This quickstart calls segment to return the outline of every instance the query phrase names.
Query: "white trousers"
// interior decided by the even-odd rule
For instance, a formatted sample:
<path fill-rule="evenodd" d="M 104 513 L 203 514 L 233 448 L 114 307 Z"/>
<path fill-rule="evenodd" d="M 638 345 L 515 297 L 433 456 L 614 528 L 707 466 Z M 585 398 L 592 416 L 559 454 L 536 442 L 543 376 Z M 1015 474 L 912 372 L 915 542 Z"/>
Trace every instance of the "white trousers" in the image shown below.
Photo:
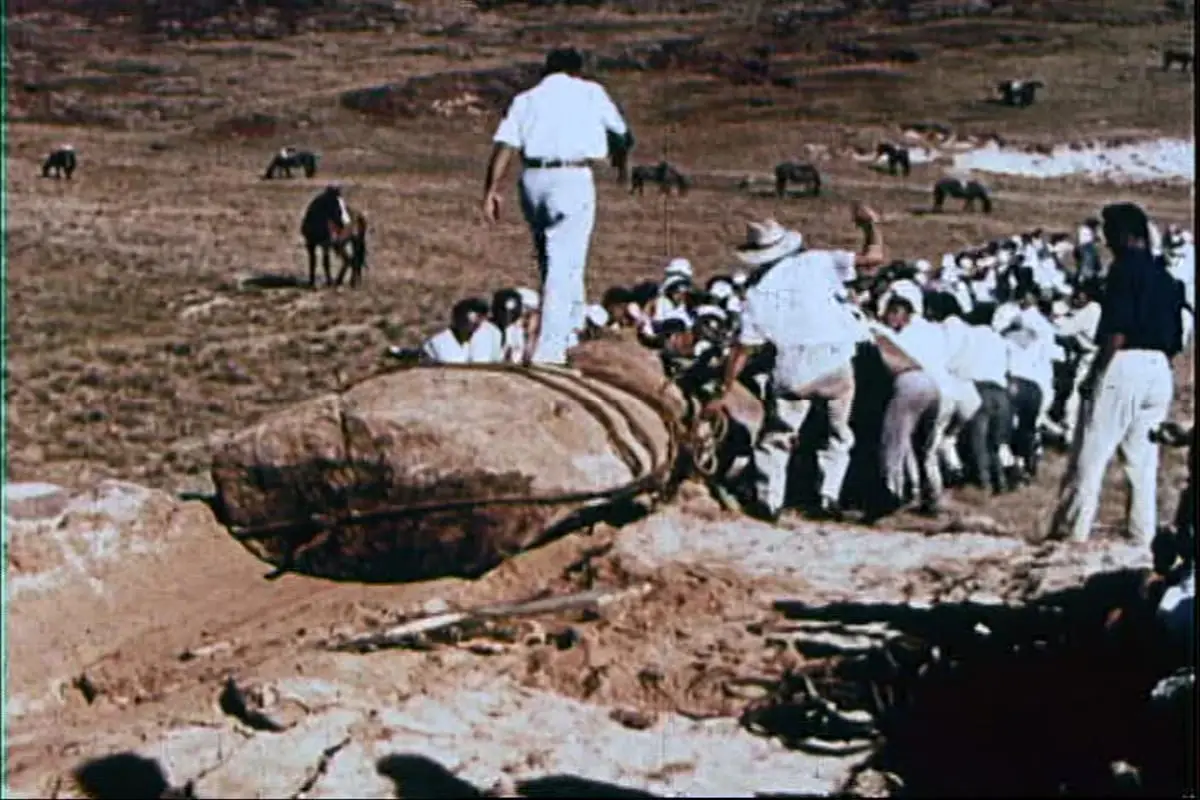
<path fill-rule="evenodd" d="M 575 342 L 577 332 L 583 328 L 586 304 L 585 289 L 585 271 L 591 235 L 594 227 L 596 208 L 596 193 L 591 168 L 526 169 L 521 176 L 519 188 L 522 209 L 533 236 L 541 281 L 540 329 L 532 353 L 532 363 L 566 364 L 566 350 Z"/>
<path fill-rule="evenodd" d="M 779 512 L 784 506 L 787 493 L 788 468 L 797 443 L 797 436 L 816 400 L 824 400 L 829 424 L 828 440 L 818 453 L 818 464 L 821 474 L 820 495 L 836 503 L 840 497 L 855 440 L 849 424 L 856 387 L 853 369 L 850 363 L 844 363 L 802 385 L 776 386 L 776 393 L 754 453 L 754 462 L 758 472 L 757 495 L 760 502 L 771 512 Z M 810 361 L 826 358 L 830 348 L 819 347 L 808 348 Z"/>
<path fill-rule="evenodd" d="M 1139 543 L 1148 544 L 1156 533 L 1158 446 L 1149 439 L 1150 431 L 1166 419 L 1173 396 L 1173 379 L 1166 355 L 1151 351 L 1126 350 L 1116 353 L 1101 377 L 1091 402 L 1083 404 L 1080 435 L 1064 480 L 1062 495 L 1052 521 L 1051 536 L 1057 537 L 1063 529 L 1075 541 L 1087 541 L 1099 509 L 1100 497 L 1108 464 L 1118 450 L 1122 458 L 1130 494 L 1127 513 L 1128 530 Z"/>
<path fill-rule="evenodd" d="M 943 487 L 942 465 L 954 472 L 961 472 L 963 468 L 958 453 L 958 434 L 982 406 L 982 400 L 973 382 L 946 375 L 939 383 L 939 401 L 937 418 L 935 423 L 933 444 L 926 456 L 926 474 L 931 482 L 936 481 L 936 485 L 930 487 L 935 497 L 940 497 Z"/>

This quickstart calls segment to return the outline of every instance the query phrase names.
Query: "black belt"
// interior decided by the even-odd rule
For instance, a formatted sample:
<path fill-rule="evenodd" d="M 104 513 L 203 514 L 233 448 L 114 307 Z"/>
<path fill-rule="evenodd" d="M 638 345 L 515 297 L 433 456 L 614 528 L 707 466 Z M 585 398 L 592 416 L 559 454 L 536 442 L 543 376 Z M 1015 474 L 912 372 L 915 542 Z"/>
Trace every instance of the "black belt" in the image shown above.
<path fill-rule="evenodd" d="M 553 159 L 545 159 L 527 158 L 523 160 L 523 166 L 528 169 L 553 169 L 568 168 L 591 167 L 589 160 L 576 160 L 572 161 Z"/>

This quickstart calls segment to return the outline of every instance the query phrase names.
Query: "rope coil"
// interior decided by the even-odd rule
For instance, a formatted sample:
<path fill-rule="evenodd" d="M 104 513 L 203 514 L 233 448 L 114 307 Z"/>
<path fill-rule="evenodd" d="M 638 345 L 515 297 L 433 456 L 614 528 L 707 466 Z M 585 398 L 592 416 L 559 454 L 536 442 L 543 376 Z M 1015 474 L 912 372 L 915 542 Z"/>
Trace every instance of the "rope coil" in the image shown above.
<path fill-rule="evenodd" d="M 364 512 L 329 513 L 313 511 L 304 518 L 248 526 L 228 525 L 231 535 L 243 542 L 291 532 L 319 533 L 344 526 L 365 524 L 438 512 L 496 506 L 531 505 L 548 506 L 619 500 L 643 494 L 666 495 L 670 490 L 679 455 L 679 442 L 683 435 L 680 424 L 667 413 L 661 399 L 593 377 L 585 377 L 572 370 L 552 367 L 498 364 L 434 365 L 405 365 L 389 372 L 425 369 L 519 373 L 575 401 L 604 427 L 611 444 L 635 477 L 630 482 L 606 489 L 545 495 L 516 495 L 387 506 Z M 654 463 L 656 448 L 652 434 L 615 399 L 596 400 L 597 393 L 590 381 L 634 397 L 657 413 L 667 433 L 666 453 L 659 463 Z M 622 439 L 604 408 L 606 404 L 626 425 L 635 442 L 646 451 L 650 463 L 643 463 L 633 448 Z M 339 396 L 353 387 L 379 376 L 375 375 L 350 384 Z"/>

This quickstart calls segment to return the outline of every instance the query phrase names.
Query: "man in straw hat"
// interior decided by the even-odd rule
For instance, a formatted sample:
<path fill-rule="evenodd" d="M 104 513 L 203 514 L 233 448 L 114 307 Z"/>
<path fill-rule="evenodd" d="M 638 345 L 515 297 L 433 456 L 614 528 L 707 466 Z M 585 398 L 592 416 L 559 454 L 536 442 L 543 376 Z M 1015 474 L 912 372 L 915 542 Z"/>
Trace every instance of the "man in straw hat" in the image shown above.
<path fill-rule="evenodd" d="M 585 297 L 585 269 L 596 210 L 596 193 L 590 164 L 606 156 L 611 138 L 629 149 L 633 144 L 626 122 L 602 85 L 579 77 L 584 57 L 575 49 L 557 49 L 547 55 L 543 78 L 536 86 L 515 96 L 494 136 L 494 146 L 487 172 L 482 208 L 485 219 L 493 223 L 499 219 L 500 205 L 499 184 L 514 154 L 519 153 L 523 169 L 520 181 L 520 196 L 523 213 L 532 233 L 542 281 L 541 326 L 530 358 L 536 363 L 563 364 L 576 331 L 584 329 Z"/>
<path fill-rule="evenodd" d="M 1128 510 L 1128 532 L 1137 540 L 1148 545 L 1156 533 L 1158 448 L 1150 434 L 1168 415 L 1174 390 L 1170 359 L 1182 350 L 1181 310 L 1184 304 L 1183 286 L 1153 257 L 1150 223 L 1143 209 L 1131 202 L 1106 205 L 1101 214 L 1104 241 L 1115 256 L 1108 269 L 1097 338 L 1099 351 L 1079 391 L 1085 399 L 1080 422 L 1082 436 L 1078 437 L 1049 533 L 1052 539 L 1064 534 L 1079 543 L 1090 538 L 1109 461 L 1118 450 L 1122 453 L 1130 491 Z"/>
<path fill-rule="evenodd" d="M 865 235 L 862 251 L 805 250 L 802 235 L 771 220 L 748 224 L 746 242 L 736 250 L 738 259 L 751 268 L 739 333 L 728 358 L 720 395 L 704 409 L 707 414 L 722 413 L 724 399 L 746 365 L 753 350 L 771 343 L 776 351 L 769 402 L 769 418 L 756 445 L 754 458 L 758 476 L 755 501 L 748 505 L 747 512 L 769 521 L 777 521 L 785 503 L 789 463 L 798 433 L 815 399 L 827 401 L 830 437 L 818 456 L 822 474 L 818 514 L 829 519 L 840 517 L 839 501 L 854 441 L 849 422 L 855 387 L 852 358 L 865 331 L 843 299 L 846 284 L 854 280 L 858 269 L 876 269 L 886 262 L 875 211 L 861 205 L 854 207 L 853 218 Z"/>

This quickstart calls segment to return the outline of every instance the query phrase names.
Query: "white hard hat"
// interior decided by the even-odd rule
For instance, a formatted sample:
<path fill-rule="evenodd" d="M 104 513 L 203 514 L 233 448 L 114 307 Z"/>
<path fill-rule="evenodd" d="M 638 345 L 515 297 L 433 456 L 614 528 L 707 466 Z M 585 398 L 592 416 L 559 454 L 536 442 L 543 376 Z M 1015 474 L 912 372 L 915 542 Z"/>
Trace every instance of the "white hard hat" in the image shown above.
<path fill-rule="evenodd" d="M 680 257 L 676 257 L 671 259 L 665 268 L 665 275 L 670 276 L 681 276 L 690 279 L 694 276 L 693 267 L 688 259 Z"/>
<path fill-rule="evenodd" d="M 603 327 L 608 324 L 610 318 L 608 313 L 604 307 L 596 304 L 591 304 L 585 310 L 585 320 L 596 327 Z"/>
<path fill-rule="evenodd" d="M 527 311 L 537 311 L 540 306 L 540 297 L 537 291 L 524 287 L 520 287 L 515 290 L 521 299 L 523 309 Z"/>

